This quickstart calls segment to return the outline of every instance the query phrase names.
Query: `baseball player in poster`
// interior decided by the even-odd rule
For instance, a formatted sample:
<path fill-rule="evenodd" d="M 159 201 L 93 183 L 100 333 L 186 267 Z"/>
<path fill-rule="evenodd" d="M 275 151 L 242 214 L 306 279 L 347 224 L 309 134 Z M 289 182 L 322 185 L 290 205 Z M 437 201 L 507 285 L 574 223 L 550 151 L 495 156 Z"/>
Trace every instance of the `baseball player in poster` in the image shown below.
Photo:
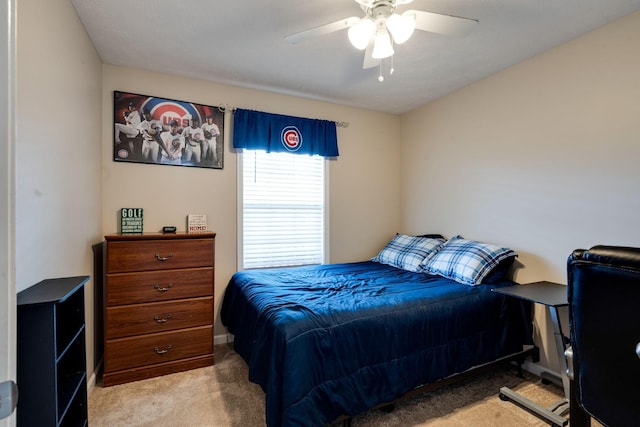
<path fill-rule="evenodd" d="M 178 133 L 179 125 L 178 120 L 172 120 L 170 123 L 170 130 L 161 133 L 160 138 L 162 143 L 161 162 L 163 164 L 181 165 L 182 151 L 185 145 L 184 137 Z"/>
<path fill-rule="evenodd" d="M 203 161 L 210 157 L 214 165 L 218 165 L 218 155 L 217 138 L 220 134 L 219 128 L 213 121 L 213 115 L 206 115 L 206 122 L 202 126 L 204 133 L 204 141 L 202 147 L 202 157 Z"/>
<path fill-rule="evenodd" d="M 162 125 L 160 121 L 153 119 L 151 113 L 148 109 L 143 109 L 143 120 L 138 127 L 139 132 L 143 139 L 141 152 L 143 161 L 156 163 L 159 159 L 158 158 L 160 151 L 160 147 L 158 139 L 162 130 Z"/>
<path fill-rule="evenodd" d="M 131 101 L 123 114 L 124 123 L 115 123 L 115 130 L 114 135 L 116 146 L 125 149 L 128 153 L 128 157 L 135 158 L 139 156 L 140 144 L 135 144 L 138 133 L 138 126 L 141 120 L 140 115 L 135 106 Z M 121 134 L 124 134 L 127 138 L 122 146 Z"/>
<path fill-rule="evenodd" d="M 185 128 L 182 133 L 185 140 L 185 150 L 183 159 L 183 163 L 200 164 L 203 159 L 202 153 L 203 149 L 203 144 L 205 140 L 204 135 L 204 130 L 200 126 L 200 120 L 196 117 L 192 117 L 190 127 Z"/>
<path fill-rule="evenodd" d="M 138 127 L 141 121 L 140 115 L 133 103 L 129 103 L 127 111 L 123 113 L 125 123 L 115 123 L 115 143 L 121 143 L 120 134 L 123 133 L 129 138 L 135 138 L 138 134 Z"/>

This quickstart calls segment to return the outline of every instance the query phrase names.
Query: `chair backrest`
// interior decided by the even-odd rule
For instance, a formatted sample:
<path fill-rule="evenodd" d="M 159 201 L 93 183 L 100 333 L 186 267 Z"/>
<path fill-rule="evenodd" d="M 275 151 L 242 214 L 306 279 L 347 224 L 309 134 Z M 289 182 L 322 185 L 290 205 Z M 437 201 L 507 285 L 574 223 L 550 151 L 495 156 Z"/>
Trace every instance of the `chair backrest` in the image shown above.
<path fill-rule="evenodd" d="M 635 352 L 640 339 L 640 248 L 605 246 L 595 246 L 589 250 L 578 249 L 568 258 L 568 291 L 570 334 L 570 341 L 573 351 L 574 384 L 577 400 L 587 413 L 600 422 L 610 427 L 640 426 L 640 356 Z"/>

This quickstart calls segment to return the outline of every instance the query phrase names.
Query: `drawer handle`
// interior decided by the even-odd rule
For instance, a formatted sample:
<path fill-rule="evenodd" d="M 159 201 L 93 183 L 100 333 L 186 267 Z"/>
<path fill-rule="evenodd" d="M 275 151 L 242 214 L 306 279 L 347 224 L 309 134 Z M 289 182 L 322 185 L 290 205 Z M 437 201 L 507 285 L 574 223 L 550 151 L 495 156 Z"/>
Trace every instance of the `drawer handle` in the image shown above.
<path fill-rule="evenodd" d="M 156 284 L 153 285 L 154 289 L 156 289 L 158 292 L 163 293 L 167 291 L 174 286 L 172 285 L 174 284 L 170 283 L 165 287 L 160 287 L 160 285 Z"/>
<path fill-rule="evenodd" d="M 169 253 L 166 257 L 164 257 L 160 255 L 156 252 L 155 255 L 156 259 L 162 262 L 166 261 L 172 258 L 173 257 L 173 253 Z"/>
<path fill-rule="evenodd" d="M 158 354 L 164 354 L 168 352 L 172 349 L 172 345 L 168 345 L 163 349 L 158 348 L 157 345 L 155 348 L 154 346 L 154 351 Z"/>
<path fill-rule="evenodd" d="M 168 314 L 163 318 L 159 318 L 158 316 L 154 316 L 154 320 L 158 323 L 164 323 L 168 321 L 168 320 L 172 318 L 172 314 Z"/>

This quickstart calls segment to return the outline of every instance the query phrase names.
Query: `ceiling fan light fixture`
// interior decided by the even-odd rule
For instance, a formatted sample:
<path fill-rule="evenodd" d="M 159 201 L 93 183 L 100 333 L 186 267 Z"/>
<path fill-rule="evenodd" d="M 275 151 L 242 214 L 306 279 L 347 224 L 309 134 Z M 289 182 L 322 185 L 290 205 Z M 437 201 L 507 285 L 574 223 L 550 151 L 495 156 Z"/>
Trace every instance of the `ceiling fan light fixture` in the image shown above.
<path fill-rule="evenodd" d="M 375 23 L 371 19 L 367 18 L 363 18 L 357 23 L 351 26 L 348 31 L 348 37 L 352 45 L 356 48 L 360 50 L 364 50 L 367 46 L 371 37 L 372 37 L 375 30 Z"/>
<path fill-rule="evenodd" d="M 386 31 L 376 33 L 374 43 L 372 54 L 372 58 L 377 59 L 381 59 L 389 57 L 394 54 L 394 50 L 391 42 L 391 38 L 388 32 Z"/>
<path fill-rule="evenodd" d="M 401 44 L 408 40 L 414 32 L 416 23 L 415 20 L 415 15 L 409 14 L 405 15 L 401 15 L 394 13 L 387 19 L 386 26 L 393 37 L 394 43 Z"/>

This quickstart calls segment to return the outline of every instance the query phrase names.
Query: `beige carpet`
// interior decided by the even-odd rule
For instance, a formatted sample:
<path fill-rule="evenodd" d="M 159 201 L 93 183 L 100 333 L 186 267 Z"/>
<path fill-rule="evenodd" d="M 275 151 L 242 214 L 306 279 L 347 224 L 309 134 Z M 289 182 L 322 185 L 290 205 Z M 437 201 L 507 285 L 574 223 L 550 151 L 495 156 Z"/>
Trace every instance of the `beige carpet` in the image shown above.
<path fill-rule="evenodd" d="M 229 344 L 215 347 L 216 365 L 209 367 L 121 385 L 104 388 L 97 386 L 89 397 L 89 423 L 90 427 L 141 426 L 157 427 L 170 426 L 210 426 L 221 427 L 226 426 L 241 427 L 264 426 L 264 395 L 259 386 L 247 381 L 247 365 L 232 349 Z M 525 373 L 525 379 L 517 378 L 514 367 L 506 366 L 495 371 L 431 392 L 424 393 L 398 403 L 394 411 L 390 413 L 374 410 L 353 419 L 352 426 L 433 426 L 456 427 L 461 426 L 488 427 L 545 426 L 549 425 L 512 403 L 501 401 L 498 396 L 499 387 L 507 386 L 521 393 L 528 398 L 548 407 L 562 398 L 562 390 L 555 385 L 544 385 L 533 375 Z"/>

